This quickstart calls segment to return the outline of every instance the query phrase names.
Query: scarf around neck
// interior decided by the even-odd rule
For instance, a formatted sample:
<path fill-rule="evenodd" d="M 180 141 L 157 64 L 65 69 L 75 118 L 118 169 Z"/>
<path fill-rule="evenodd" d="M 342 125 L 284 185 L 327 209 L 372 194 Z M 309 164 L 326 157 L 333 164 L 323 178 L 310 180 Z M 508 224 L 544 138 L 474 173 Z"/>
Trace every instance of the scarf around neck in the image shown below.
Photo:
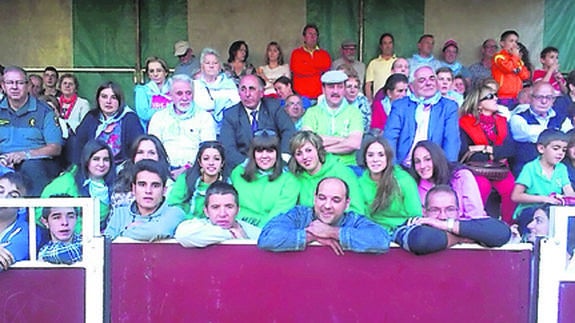
<path fill-rule="evenodd" d="M 76 93 L 75 93 L 69 98 L 67 98 L 63 95 L 59 96 L 58 99 L 61 107 L 61 111 L 60 115 L 63 119 L 67 120 L 69 117 L 74 107 L 78 97 Z M 64 109 L 64 107 L 66 104 L 68 108 Z"/>
<path fill-rule="evenodd" d="M 99 116 L 99 124 L 97 127 L 94 138 L 98 138 L 106 129 L 109 126 L 118 122 L 122 120 L 125 115 L 130 112 L 134 112 L 127 106 L 124 106 L 121 113 L 119 112 L 118 112 L 113 116 L 106 118 L 100 111 Z"/>
<path fill-rule="evenodd" d="M 475 145 L 491 145 L 490 140 L 494 145 L 498 146 L 502 145 L 508 133 L 507 125 L 507 121 L 504 117 L 497 115 L 493 115 L 494 119 L 494 128 L 493 130 L 494 134 L 490 138 L 483 128 L 488 126 L 484 119 L 484 124 L 482 125 L 480 120 L 477 120 L 472 114 L 468 114 L 461 117 L 459 121 L 459 124 L 462 130 L 468 135 Z"/>

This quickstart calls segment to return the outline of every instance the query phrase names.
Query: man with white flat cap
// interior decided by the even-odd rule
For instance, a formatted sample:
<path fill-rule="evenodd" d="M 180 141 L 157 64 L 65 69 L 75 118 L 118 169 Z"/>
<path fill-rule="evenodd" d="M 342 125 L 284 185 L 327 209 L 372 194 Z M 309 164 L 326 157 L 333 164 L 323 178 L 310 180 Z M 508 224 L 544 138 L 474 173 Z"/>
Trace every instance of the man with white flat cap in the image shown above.
<path fill-rule="evenodd" d="M 355 152 L 360 148 L 363 132 L 362 114 L 358 108 L 347 103 L 344 97 L 345 89 L 345 82 L 348 78 L 346 74 L 342 71 L 335 70 L 326 72 L 321 76 L 322 88 L 322 96 L 318 99 L 318 103 L 307 110 L 302 119 L 302 130 L 310 130 L 315 132 L 322 137 L 324 146 L 327 152 L 331 153 L 339 157 L 340 161 L 346 165 L 356 165 Z"/>

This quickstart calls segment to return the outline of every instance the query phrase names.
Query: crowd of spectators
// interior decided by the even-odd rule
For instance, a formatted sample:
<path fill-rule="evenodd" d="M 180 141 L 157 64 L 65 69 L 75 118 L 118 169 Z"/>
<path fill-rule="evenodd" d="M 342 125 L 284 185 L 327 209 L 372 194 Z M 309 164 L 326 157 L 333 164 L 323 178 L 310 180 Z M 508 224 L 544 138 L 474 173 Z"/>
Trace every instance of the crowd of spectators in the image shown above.
<path fill-rule="evenodd" d="M 408 58 L 395 57 L 393 34 L 383 33 L 378 41 L 381 54 L 366 65 L 356 58 L 357 41 L 346 39 L 341 42 L 341 57 L 333 59 L 319 44 L 319 27 L 310 23 L 302 30 L 302 44 L 288 56 L 274 40 L 265 47 L 265 64 L 256 68 L 249 60 L 249 45 L 241 39 L 231 43 L 226 63 L 215 49 L 204 48 L 197 59 L 188 41 L 177 41 L 173 50 L 179 61 L 172 76 L 164 59 L 151 55 L 144 64 L 148 82 L 134 87 L 135 107 L 126 105 L 124 91 L 115 81 L 105 81 L 95 91 L 95 107 L 76 94 L 80 84 L 74 74 L 59 75 L 56 68 L 48 66 L 42 75 L 30 75 L 18 66 L 3 67 L 0 96 L 0 196 L 4 198 L 25 197 L 93 197 L 100 202 L 101 233 L 113 240 L 120 237 L 146 241 L 174 238 L 185 247 L 201 247 L 231 239 L 256 239 L 260 248 L 273 251 L 303 250 L 311 241 L 330 247 L 338 256 L 346 251 L 383 253 L 392 241 L 415 254 L 433 253 L 458 243 L 473 242 L 492 247 L 546 233 L 530 223 L 535 213 L 565 202 L 564 196 L 574 196 L 575 170 L 575 71 L 565 78 L 559 69 L 558 48 L 546 47 L 540 54 L 541 69 L 526 66 L 517 31 L 504 31 L 498 41 L 489 38 L 481 45 L 481 60 L 467 67 L 458 62 L 459 44 L 451 38 L 443 44 L 440 58 L 433 57 L 434 35 L 422 35 L 417 44 L 418 51 Z M 55 263 L 72 263 L 82 259 L 82 210 L 52 207 L 37 210 L 36 219 L 39 231 L 39 259 Z M 13 208 L 0 208 L 0 271 L 27 257 L 28 224 L 25 212 Z M 503 175 L 495 178 L 488 171 L 496 168 Z"/>

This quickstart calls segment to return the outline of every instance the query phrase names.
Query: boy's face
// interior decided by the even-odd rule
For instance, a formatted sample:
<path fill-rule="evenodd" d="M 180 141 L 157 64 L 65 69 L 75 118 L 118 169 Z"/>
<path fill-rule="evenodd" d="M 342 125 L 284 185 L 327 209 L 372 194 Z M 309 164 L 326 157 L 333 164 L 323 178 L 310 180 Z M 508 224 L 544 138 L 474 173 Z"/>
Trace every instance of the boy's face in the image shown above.
<path fill-rule="evenodd" d="M 511 52 L 511 50 L 517 47 L 518 37 L 512 34 L 510 35 L 508 35 L 504 40 L 500 42 L 501 47 L 506 50 L 506 51 Z"/>
<path fill-rule="evenodd" d="M 556 67 L 556 66 L 558 63 L 559 57 L 558 52 L 550 52 L 545 55 L 545 58 L 542 58 L 540 59 L 541 63 L 545 69 L 548 69 L 552 67 Z"/>
<path fill-rule="evenodd" d="M 555 165 L 559 163 L 565 156 L 567 149 L 567 142 L 559 140 L 552 140 L 549 144 L 545 146 L 541 144 L 537 144 L 537 148 L 541 156 L 542 161 L 543 161 L 549 165 Z"/>
<path fill-rule="evenodd" d="M 135 182 L 132 186 L 132 191 L 135 197 L 136 203 L 141 215 L 148 215 L 154 212 L 160 205 L 163 201 L 163 196 L 165 192 L 165 187 L 161 177 L 157 174 L 146 170 L 143 170 L 136 174 Z"/>
<path fill-rule="evenodd" d="M 447 72 L 441 72 L 437 74 L 437 82 L 439 90 L 442 95 L 444 95 L 451 90 L 453 82 L 452 74 Z"/>
<path fill-rule="evenodd" d="M 77 214 L 74 208 L 70 207 L 53 207 L 47 218 L 42 218 L 42 223 L 49 229 L 52 241 L 69 242 L 73 236 L 74 230 L 77 220 Z"/>

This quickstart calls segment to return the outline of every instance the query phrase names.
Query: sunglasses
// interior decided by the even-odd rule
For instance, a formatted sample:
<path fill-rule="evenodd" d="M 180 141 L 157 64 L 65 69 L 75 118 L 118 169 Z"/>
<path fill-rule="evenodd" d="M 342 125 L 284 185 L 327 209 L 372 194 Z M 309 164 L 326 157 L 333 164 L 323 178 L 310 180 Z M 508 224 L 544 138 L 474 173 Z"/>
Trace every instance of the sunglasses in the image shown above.
<path fill-rule="evenodd" d="M 496 99 L 497 99 L 497 94 L 493 93 L 491 93 L 480 99 L 480 101 L 482 101 Z"/>
<path fill-rule="evenodd" d="M 220 142 L 219 141 L 215 141 L 211 140 L 213 141 L 204 141 L 199 144 L 199 149 L 210 148 L 217 148 L 222 146 Z"/>
<path fill-rule="evenodd" d="M 259 130 L 253 133 L 254 137 L 263 136 L 277 136 L 277 134 L 275 131 L 268 129 L 261 129 L 263 130 Z"/>

